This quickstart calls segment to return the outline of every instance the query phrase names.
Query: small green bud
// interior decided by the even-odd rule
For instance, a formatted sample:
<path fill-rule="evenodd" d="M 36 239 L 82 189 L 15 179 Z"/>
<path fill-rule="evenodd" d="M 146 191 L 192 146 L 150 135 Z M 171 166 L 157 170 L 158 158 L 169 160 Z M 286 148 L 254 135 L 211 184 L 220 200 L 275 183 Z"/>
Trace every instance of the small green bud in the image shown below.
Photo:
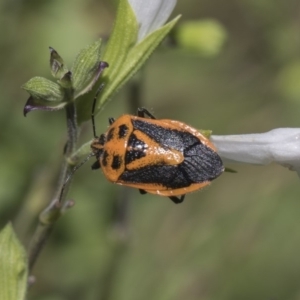
<path fill-rule="evenodd" d="M 56 50 L 55 50 L 51 47 L 49 47 L 50 51 L 50 65 L 52 76 L 58 79 L 60 79 L 69 71 L 65 65 L 63 60 L 57 52 Z"/>
<path fill-rule="evenodd" d="M 26 116 L 28 112 L 30 112 L 34 110 L 55 111 L 63 109 L 67 104 L 67 101 L 54 102 L 42 100 L 43 99 L 36 99 L 32 97 L 29 97 L 24 107 L 23 112 L 24 116 Z"/>
<path fill-rule="evenodd" d="M 202 20 L 200 21 L 192 21 L 186 22 L 180 25 L 177 29 L 175 34 L 178 45 L 191 51 L 193 51 L 203 55 L 204 56 L 209 57 L 217 55 L 220 51 L 227 37 L 227 33 L 223 26 L 218 22 L 214 20 Z"/>
<path fill-rule="evenodd" d="M 65 93 L 64 89 L 57 84 L 51 81 L 41 77 L 34 77 L 21 87 L 28 92 L 31 96 L 27 101 L 24 108 L 24 115 L 26 116 L 27 113 L 34 110 L 47 110 L 52 111 L 61 109 L 67 104 L 64 98 Z"/>
<path fill-rule="evenodd" d="M 36 99 L 40 99 L 48 101 L 62 101 L 64 97 L 64 92 L 62 88 L 57 84 L 45 78 L 41 77 L 34 77 L 22 86 L 22 88 L 28 92 L 32 97 Z"/>

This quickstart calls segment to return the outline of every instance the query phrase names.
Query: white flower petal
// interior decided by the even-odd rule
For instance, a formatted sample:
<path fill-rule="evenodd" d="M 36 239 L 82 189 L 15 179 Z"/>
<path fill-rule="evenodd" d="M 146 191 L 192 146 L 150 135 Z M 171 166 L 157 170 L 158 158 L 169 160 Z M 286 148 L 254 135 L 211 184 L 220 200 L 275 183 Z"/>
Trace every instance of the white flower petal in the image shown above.
<path fill-rule="evenodd" d="M 278 128 L 265 133 L 257 134 L 234 135 L 222 136 L 211 136 L 211 140 L 215 145 L 220 156 L 227 161 L 235 162 L 239 162 L 264 165 L 273 162 L 277 163 L 297 172 L 300 176 L 300 128 Z"/>
<path fill-rule="evenodd" d="M 142 40 L 145 36 L 154 31 L 163 25 L 167 20 L 171 14 L 176 4 L 177 0 L 151 0 L 147 1 L 139 0 L 128 0 L 137 18 L 138 23 L 140 28 L 139 27 L 138 41 Z"/>

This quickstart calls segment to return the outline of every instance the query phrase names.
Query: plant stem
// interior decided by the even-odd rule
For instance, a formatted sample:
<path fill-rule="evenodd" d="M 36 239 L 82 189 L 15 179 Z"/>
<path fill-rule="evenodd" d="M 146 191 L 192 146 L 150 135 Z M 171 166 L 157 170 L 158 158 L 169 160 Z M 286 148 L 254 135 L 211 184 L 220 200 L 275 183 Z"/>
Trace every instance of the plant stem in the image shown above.
<path fill-rule="evenodd" d="M 52 199 L 47 206 L 41 213 L 39 217 L 39 222 L 30 243 L 28 252 L 29 260 L 29 271 L 31 272 L 36 261 L 39 255 L 50 235 L 56 222 L 59 218 L 66 210 L 74 205 L 74 202 L 65 200 L 71 180 L 70 180 L 65 184 L 68 175 L 73 166 L 68 163 L 67 159 L 65 159 L 61 168 L 57 188 Z M 68 157 L 75 151 L 77 142 L 78 134 L 77 117 L 75 103 L 72 101 L 66 106 L 67 128 L 68 138 L 65 150 L 65 157 Z M 61 191 L 64 186 L 64 192 L 61 196 Z"/>

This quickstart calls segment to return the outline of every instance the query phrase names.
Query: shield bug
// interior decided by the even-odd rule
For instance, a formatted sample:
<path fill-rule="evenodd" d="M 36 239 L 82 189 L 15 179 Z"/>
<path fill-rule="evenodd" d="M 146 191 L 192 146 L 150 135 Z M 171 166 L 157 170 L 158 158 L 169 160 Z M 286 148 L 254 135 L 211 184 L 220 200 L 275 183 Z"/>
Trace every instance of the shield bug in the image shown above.
<path fill-rule="evenodd" d="M 142 194 L 150 193 L 168 197 L 175 203 L 180 203 L 184 200 L 185 194 L 199 190 L 208 185 L 225 170 L 221 159 L 217 153 L 214 145 L 196 129 L 180 121 L 164 119 L 156 119 L 146 108 L 139 108 L 136 116 L 132 115 L 123 115 L 117 119 L 109 118 L 109 129 L 99 137 L 95 137 L 91 145 L 92 152 L 97 160 L 92 166 L 92 170 L 101 168 L 106 178 L 111 182 L 139 189 Z M 93 129 L 95 134 L 94 118 L 92 114 Z"/>

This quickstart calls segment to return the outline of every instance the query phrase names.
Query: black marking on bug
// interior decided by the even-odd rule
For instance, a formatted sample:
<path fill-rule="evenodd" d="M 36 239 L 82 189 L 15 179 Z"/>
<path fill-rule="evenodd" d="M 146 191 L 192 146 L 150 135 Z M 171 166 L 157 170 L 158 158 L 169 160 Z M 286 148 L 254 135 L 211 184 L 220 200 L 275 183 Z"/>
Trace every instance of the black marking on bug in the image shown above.
<path fill-rule="evenodd" d="M 106 141 L 106 142 L 110 141 L 113 137 L 115 128 L 111 128 L 108 132 L 107 134 Z"/>
<path fill-rule="evenodd" d="M 108 152 L 106 151 L 104 151 L 102 157 L 102 161 L 101 162 L 103 166 L 107 166 L 107 160 L 109 156 Z"/>
<path fill-rule="evenodd" d="M 147 149 L 147 145 L 142 141 L 138 139 L 134 133 L 132 133 L 129 138 L 128 140 L 128 144 L 130 148 L 137 150 L 144 151 Z"/>
<path fill-rule="evenodd" d="M 184 175 L 179 172 L 177 166 L 163 165 L 157 165 L 153 166 L 149 166 L 134 170 L 127 171 L 126 169 L 118 179 L 126 182 L 135 183 L 151 184 L 155 186 L 155 184 L 164 186 L 168 188 L 173 189 L 181 188 L 189 186 L 191 183 L 188 179 L 184 177 Z"/>
<path fill-rule="evenodd" d="M 132 162 L 137 159 L 139 159 L 146 156 L 146 153 L 142 151 L 131 150 L 127 150 L 129 151 L 126 151 L 125 158 L 125 164 L 128 164 Z"/>
<path fill-rule="evenodd" d="M 135 134 L 131 134 L 128 140 L 128 145 L 130 145 L 127 150 L 125 156 L 125 163 L 126 165 L 134 161 L 135 160 L 146 156 L 146 152 L 147 146 L 144 142 L 138 139 Z"/>
<path fill-rule="evenodd" d="M 158 143 L 163 147 L 170 149 L 174 149 L 179 151 L 183 151 L 183 149 L 196 141 L 200 142 L 199 139 L 188 132 L 172 129 L 168 129 L 148 122 L 143 120 L 144 121 L 138 120 L 133 120 L 133 124 L 134 128 L 141 131 L 146 134 L 152 139 Z"/>
<path fill-rule="evenodd" d="M 113 159 L 111 166 L 112 169 L 117 170 L 121 167 L 122 163 L 122 157 L 119 155 L 115 155 L 114 154 Z"/>
<path fill-rule="evenodd" d="M 129 129 L 127 125 L 123 124 L 124 125 L 120 125 L 119 128 L 118 135 L 120 139 L 126 137 L 127 134 Z"/>

